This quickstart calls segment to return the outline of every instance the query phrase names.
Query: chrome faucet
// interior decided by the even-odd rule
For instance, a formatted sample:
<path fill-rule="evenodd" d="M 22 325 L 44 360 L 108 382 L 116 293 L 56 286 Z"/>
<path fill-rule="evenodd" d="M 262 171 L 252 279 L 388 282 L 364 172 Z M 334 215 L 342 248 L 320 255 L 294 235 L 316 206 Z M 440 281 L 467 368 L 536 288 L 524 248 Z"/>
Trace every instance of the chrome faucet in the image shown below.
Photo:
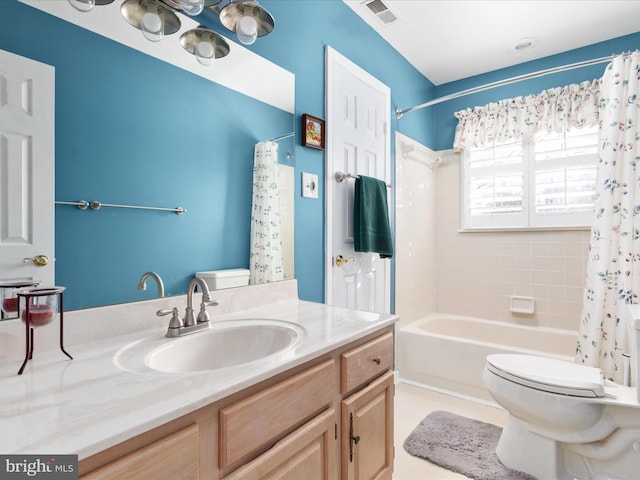
<path fill-rule="evenodd" d="M 189 284 L 187 291 L 187 306 L 185 311 L 184 324 L 185 327 L 196 325 L 196 323 L 204 323 L 209 321 L 209 316 L 206 310 L 206 306 L 211 303 L 209 290 L 205 281 L 198 277 L 194 277 Z M 194 317 L 193 308 L 193 296 L 196 286 L 198 286 L 202 294 L 202 299 L 200 307 L 200 311 L 196 320 Z M 215 301 L 215 305 L 219 304 Z"/>
<path fill-rule="evenodd" d="M 162 281 L 160 277 L 157 273 L 153 272 L 144 273 L 139 282 L 137 286 L 138 290 L 146 291 L 146 283 L 147 279 L 152 278 L 154 279 L 157 285 L 158 291 L 158 297 L 164 297 L 164 286 Z"/>
<path fill-rule="evenodd" d="M 184 320 L 180 318 L 178 308 L 157 310 L 156 315 L 161 316 L 172 314 L 172 315 L 166 335 L 168 337 L 178 337 L 210 328 L 210 316 L 206 309 L 207 306 L 214 306 L 219 304 L 218 300 L 211 301 L 208 287 L 204 281 L 199 277 L 195 277 L 189 284 L 187 291 L 187 305 Z M 193 304 L 193 295 L 197 285 L 202 293 L 202 299 L 197 317 L 194 317 Z"/>

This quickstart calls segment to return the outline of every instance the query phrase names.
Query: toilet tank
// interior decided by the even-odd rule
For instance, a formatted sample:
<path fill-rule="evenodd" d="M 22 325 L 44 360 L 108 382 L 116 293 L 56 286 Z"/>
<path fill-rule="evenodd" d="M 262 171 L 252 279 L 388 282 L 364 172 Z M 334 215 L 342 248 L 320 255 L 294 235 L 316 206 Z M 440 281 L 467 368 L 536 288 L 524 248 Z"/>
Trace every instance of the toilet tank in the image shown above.
<path fill-rule="evenodd" d="M 640 388 L 638 388 L 638 373 L 640 369 L 640 357 L 638 354 L 640 350 L 640 305 L 636 304 L 628 305 L 627 312 L 628 316 L 627 321 L 628 332 L 629 352 L 631 359 L 630 366 L 631 370 L 630 374 L 631 386 L 636 388 L 638 402 L 640 402 Z"/>
<path fill-rule="evenodd" d="M 196 277 L 198 277 L 205 281 L 210 291 L 236 287 L 245 286 L 249 284 L 249 275 L 250 273 L 248 269 L 227 269 L 225 270 L 220 270 L 196 272 Z"/>

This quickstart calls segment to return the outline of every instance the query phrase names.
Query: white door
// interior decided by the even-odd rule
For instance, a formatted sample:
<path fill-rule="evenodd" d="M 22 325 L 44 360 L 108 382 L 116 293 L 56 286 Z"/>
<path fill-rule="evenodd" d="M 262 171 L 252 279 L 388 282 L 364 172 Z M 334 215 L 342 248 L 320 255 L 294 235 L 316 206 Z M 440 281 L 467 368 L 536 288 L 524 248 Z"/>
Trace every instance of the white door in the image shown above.
<path fill-rule="evenodd" d="M 327 47 L 327 144 L 326 196 L 327 218 L 326 285 L 326 304 L 382 313 L 390 313 L 390 259 L 381 259 L 378 253 L 356 253 L 354 249 L 353 228 L 353 215 L 355 179 L 348 178 L 340 182 L 336 181 L 336 172 L 354 175 L 365 175 L 383 180 L 389 185 L 391 181 L 389 128 L 390 102 L 390 91 L 388 87 L 332 49 Z M 336 260 L 340 254 L 347 261 L 340 266 Z M 388 203 L 391 208 L 390 191 L 388 191 Z"/>
<path fill-rule="evenodd" d="M 50 66 L 4 51 L 0 50 L 0 280 L 24 279 L 41 281 L 43 285 L 54 285 L 54 76 L 54 68 Z M 49 260 L 47 265 L 39 266 L 45 256 Z M 29 259 L 42 260 L 37 263 Z"/>

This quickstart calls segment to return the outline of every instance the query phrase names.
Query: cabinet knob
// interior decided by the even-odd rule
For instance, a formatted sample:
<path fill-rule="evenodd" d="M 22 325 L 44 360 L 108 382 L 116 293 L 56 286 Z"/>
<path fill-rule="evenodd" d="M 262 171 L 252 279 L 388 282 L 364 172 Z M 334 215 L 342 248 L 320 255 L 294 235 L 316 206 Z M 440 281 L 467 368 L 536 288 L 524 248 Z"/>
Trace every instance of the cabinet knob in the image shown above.
<path fill-rule="evenodd" d="M 380 365 L 381 363 L 381 359 L 380 357 L 376 357 L 371 360 L 377 365 Z"/>

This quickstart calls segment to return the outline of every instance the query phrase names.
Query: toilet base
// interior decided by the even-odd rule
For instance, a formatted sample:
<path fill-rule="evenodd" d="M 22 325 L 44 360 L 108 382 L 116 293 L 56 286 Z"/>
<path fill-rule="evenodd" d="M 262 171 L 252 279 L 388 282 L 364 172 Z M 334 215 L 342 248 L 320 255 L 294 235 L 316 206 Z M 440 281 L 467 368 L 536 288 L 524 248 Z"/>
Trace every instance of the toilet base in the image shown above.
<path fill-rule="evenodd" d="M 509 414 L 498 443 L 496 450 L 497 457 L 505 467 L 527 473 L 540 480 L 562 480 L 569 479 L 569 476 L 558 476 L 558 463 L 561 458 L 557 442 L 540 436 L 531 432 L 525 425 Z"/>
<path fill-rule="evenodd" d="M 567 444 L 554 441 L 531 432 L 524 423 L 509 414 L 496 449 L 497 457 L 503 465 L 511 469 L 525 472 L 541 480 L 633 480 L 638 478 L 638 466 L 640 462 L 640 429 L 634 428 L 617 431 L 602 441 L 582 444 Z"/>

